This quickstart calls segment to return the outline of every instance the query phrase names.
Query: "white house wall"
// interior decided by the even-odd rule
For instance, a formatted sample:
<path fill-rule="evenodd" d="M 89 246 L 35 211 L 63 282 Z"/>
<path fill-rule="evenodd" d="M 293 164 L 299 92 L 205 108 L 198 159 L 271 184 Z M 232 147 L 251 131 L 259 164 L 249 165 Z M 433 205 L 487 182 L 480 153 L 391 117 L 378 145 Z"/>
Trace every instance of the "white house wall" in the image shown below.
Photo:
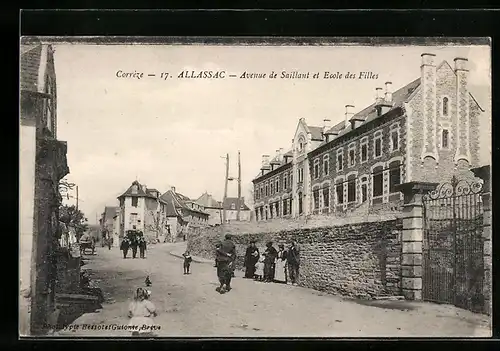
<path fill-rule="evenodd" d="M 20 126 L 20 219 L 20 275 L 21 291 L 30 287 L 31 260 L 32 256 L 34 218 L 34 203 L 35 181 L 36 134 L 36 128 L 33 126 Z"/>

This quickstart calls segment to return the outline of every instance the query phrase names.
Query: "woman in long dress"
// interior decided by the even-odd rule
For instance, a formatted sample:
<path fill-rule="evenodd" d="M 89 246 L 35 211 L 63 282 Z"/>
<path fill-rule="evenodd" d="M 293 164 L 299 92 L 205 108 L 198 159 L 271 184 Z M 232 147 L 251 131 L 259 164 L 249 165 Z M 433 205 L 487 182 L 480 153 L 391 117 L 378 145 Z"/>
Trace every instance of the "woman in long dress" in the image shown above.
<path fill-rule="evenodd" d="M 278 254 L 276 262 L 276 270 L 275 281 L 282 283 L 287 283 L 287 274 L 286 270 L 287 260 L 287 253 L 284 248 L 284 245 L 280 244 L 278 247 Z"/>

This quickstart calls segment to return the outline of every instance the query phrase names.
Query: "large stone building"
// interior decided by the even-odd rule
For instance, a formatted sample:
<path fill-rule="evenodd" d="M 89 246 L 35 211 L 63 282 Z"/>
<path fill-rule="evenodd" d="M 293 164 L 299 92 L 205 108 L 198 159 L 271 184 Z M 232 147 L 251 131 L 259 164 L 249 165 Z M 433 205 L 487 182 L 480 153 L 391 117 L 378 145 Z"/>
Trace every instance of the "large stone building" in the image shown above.
<path fill-rule="evenodd" d="M 347 105 L 344 120 L 332 127 L 329 120 L 324 120 L 324 127 L 309 126 L 303 118 L 299 120 L 290 151 L 285 153 L 280 148 L 274 158 L 263 156 L 261 171 L 254 180 L 255 214 L 258 221 L 279 217 L 296 217 L 302 215 L 342 212 L 362 206 L 379 207 L 396 207 L 402 196 L 395 188 L 397 184 L 414 181 L 440 182 L 449 180 L 451 176 L 472 177 L 471 169 L 479 164 L 479 118 L 483 111 L 468 90 L 467 58 L 455 58 L 453 67 L 446 60 L 437 65 L 435 54 L 423 53 L 421 57 L 420 77 L 395 91 L 390 82 L 385 83 L 385 90 L 378 88 L 375 102 L 354 114 L 354 106 Z"/>
<path fill-rule="evenodd" d="M 56 79 L 53 48 L 49 45 L 35 44 L 37 45 L 21 45 L 20 52 L 20 237 L 20 290 L 25 293 L 20 299 L 20 335 L 35 334 L 43 334 L 47 329 L 47 325 L 54 314 L 57 271 L 57 251 L 59 247 L 59 240 L 62 230 L 59 226 L 59 216 L 58 211 L 61 200 L 58 188 L 59 182 L 69 171 L 66 158 L 67 146 L 65 142 L 57 140 L 57 106 Z M 31 315 L 26 315 L 23 311 L 26 304 L 31 305 Z M 32 301 L 26 301 L 25 297 L 30 297 Z M 24 322 L 31 321 L 29 326 Z"/>

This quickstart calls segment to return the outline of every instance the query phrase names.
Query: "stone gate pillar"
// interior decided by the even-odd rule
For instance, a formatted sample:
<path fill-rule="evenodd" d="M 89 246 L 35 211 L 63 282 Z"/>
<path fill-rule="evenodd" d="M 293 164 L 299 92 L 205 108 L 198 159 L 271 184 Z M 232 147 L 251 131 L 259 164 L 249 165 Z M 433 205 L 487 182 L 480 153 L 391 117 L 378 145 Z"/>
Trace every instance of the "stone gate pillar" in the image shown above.
<path fill-rule="evenodd" d="M 433 190 L 437 187 L 438 183 L 414 182 L 397 185 L 396 189 L 404 194 L 403 216 L 403 227 L 401 240 L 402 242 L 402 255 L 401 259 L 402 273 L 401 280 L 402 292 L 406 299 L 411 300 L 422 300 L 422 256 L 423 234 L 424 230 L 423 223 L 423 204 L 422 199 L 423 195 Z"/>
<path fill-rule="evenodd" d="M 491 195 L 490 190 L 491 182 L 490 165 L 471 169 L 475 176 L 483 180 L 482 196 L 483 210 L 483 232 L 484 246 L 483 250 L 484 268 L 484 284 L 483 288 L 485 311 L 488 315 L 491 315 L 492 303 L 492 277 L 491 273 L 492 263 L 492 244 L 491 240 L 492 236 L 491 227 Z"/>

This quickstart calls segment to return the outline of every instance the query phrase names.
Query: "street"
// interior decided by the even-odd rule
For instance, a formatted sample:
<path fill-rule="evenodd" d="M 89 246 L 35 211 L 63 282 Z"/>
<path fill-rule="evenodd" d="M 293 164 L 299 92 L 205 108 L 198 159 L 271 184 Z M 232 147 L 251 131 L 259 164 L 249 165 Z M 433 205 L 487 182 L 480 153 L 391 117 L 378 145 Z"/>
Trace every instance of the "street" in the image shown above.
<path fill-rule="evenodd" d="M 218 284 L 212 261 L 192 262 L 190 275 L 183 275 L 182 259 L 170 253 L 183 253 L 184 243 L 151 245 L 148 249 L 146 259 L 123 259 L 117 247 L 110 250 L 99 247 L 95 256 L 85 256 L 88 268 L 92 271 L 91 277 L 103 291 L 106 300 L 101 310 L 83 315 L 73 322 L 74 330 L 61 330 L 55 335 L 64 336 L 129 336 L 130 332 L 119 330 L 83 330 L 80 326 L 84 324 L 103 325 L 124 325 L 128 323 L 127 310 L 135 288 L 144 286 L 144 280 L 148 274 L 152 282 L 152 299 L 159 313 L 154 322 L 162 328 L 156 334 L 161 337 L 341 337 L 452 337 L 489 336 L 488 317 L 450 306 L 406 301 L 357 301 L 289 285 L 257 282 L 242 278 L 243 272 L 236 272 L 232 291 L 223 295 L 218 294 L 215 290 Z"/>

